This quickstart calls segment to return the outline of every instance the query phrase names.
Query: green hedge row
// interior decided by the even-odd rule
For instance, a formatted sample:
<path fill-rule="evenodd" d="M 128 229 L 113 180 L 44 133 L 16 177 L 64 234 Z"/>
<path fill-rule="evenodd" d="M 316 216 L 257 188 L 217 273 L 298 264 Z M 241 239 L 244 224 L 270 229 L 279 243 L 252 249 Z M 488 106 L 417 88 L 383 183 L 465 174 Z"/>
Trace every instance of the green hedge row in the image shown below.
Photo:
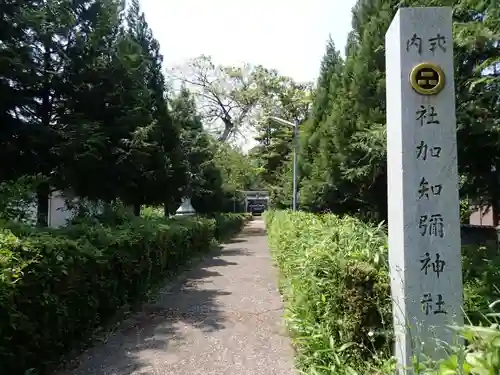
<path fill-rule="evenodd" d="M 371 226 L 351 217 L 341 218 L 331 214 L 317 215 L 302 212 L 270 211 L 264 214 L 268 230 L 270 247 L 281 274 L 281 290 L 286 300 L 286 317 L 296 350 L 298 368 L 308 374 L 382 374 L 380 368 L 392 355 L 392 317 L 387 256 L 387 236 L 384 228 Z M 463 248 L 465 310 L 473 323 L 478 323 L 485 317 L 481 313 L 487 310 L 490 303 L 500 298 L 496 285 L 500 285 L 500 256 L 494 247 L 469 247 Z"/>
<path fill-rule="evenodd" d="M 216 221 L 215 235 L 218 240 L 222 242 L 228 239 L 233 235 L 241 231 L 245 223 L 252 219 L 252 213 L 243 213 L 225 214 L 217 213 L 210 216 Z M 234 218 L 238 218 L 238 220 L 234 220 Z"/>
<path fill-rule="evenodd" d="M 0 230 L 0 362 L 3 373 L 11 375 L 23 374 L 27 369 L 43 370 L 45 366 L 58 361 L 72 346 L 91 336 L 94 331 L 108 322 L 121 307 L 134 306 L 142 301 L 151 287 L 173 274 L 193 256 L 208 252 L 215 240 L 235 233 L 248 218 L 243 214 L 220 214 L 214 219 L 197 217 L 168 219 L 152 218 L 148 219 L 138 218 L 113 226 L 87 221 L 56 230 L 35 230 L 15 225 Z"/>

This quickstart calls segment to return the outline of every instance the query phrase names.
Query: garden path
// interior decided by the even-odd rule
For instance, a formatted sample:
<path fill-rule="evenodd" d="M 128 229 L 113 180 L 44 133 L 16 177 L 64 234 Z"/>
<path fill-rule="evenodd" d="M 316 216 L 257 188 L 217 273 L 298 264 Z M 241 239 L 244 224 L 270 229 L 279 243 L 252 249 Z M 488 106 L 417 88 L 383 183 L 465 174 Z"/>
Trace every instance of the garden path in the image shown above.
<path fill-rule="evenodd" d="M 220 252 L 208 256 L 198 265 L 183 275 L 174 283 L 163 289 L 155 302 L 145 305 L 140 313 L 127 321 L 103 344 L 86 351 L 71 368 L 64 370 L 60 375 L 266 375 L 296 375 L 293 364 L 293 351 L 282 320 L 283 306 L 277 287 L 277 273 L 273 268 L 262 219 L 258 218 L 248 224 L 240 235 L 224 246 Z"/>

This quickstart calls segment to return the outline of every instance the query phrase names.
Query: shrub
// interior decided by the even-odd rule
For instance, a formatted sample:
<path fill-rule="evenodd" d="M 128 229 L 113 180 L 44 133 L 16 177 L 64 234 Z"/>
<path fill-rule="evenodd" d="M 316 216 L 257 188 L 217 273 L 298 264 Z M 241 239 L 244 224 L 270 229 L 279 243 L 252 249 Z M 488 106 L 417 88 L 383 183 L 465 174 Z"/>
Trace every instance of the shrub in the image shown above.
<path fill-rule="evenodd" d="M 468 326 L 461 328 L 461 334 L 468 344 L 465 347 L 459 348 L 446 359 L 430 366 L 426 370 L 425 375 L 458 374 L 464 375 L 493 374 L 500 374 L 500 331 L 498 323 L 493 323 L 490 327 Z M 463 364 L 459 365 L 458 357 L 464 358 Z"/>
<path fill-rule="evenodd" d="M 109 203 L 89 202 L 85 200 L 79 200 L 78 202 L 70 204 L 69 207 L 73 209 L 76 214 L 70 222 L 70 224 L 87 223 L 87 224 L 100 223 L 110 225 L 119 225 L 127 223 L 135 218 L 132 208 L 127 206 L 118 200 Z"/>
<path fill-rule="evenodd" d="M 252 215 L 248 213 L 211 213 L 204 216 L 215 220 L 215 238 L 220 241 L 224 241 L 232 236 L 241 230 L 245 223 L 251 219 Z M 164 215 L 163 208 L 148 207 L 143 208 L 141 215 L 142 217 L 150 219 L 163 219 Z"/>
<path fill-rule="evenodd" d="M 165 217 L 164 208 L 160 207 L 147 206 L 142 208 L 141 213 L 141 217 L 149 219 L 154 218 L 161 218 Z"/>
<path fill-rule="evenodd" d="M 283 291 L 286 301 L 286 313 L 296 348 L 299 368 L 306 373 L 340 373 L 346 362 L 359 365 L 375 350 L 387 348 L 387 335 L 381 334 L 373 339 L 372 332 L 382 333 L 391 323 L 388 277 L 385 265 L 386 243 L 382 228 L 372 228 L 352 218 L 341 218 L 331 215 L 316 215 L 299 212 L 278 211 L 265 213 L 265 218 L 268 228 L 270 246 L 283 277 Z"/>
<path fill-rule="evenodd" d="M 264 216 L 268 230 L 270 247 L 281 273 L 281 288 L 286 300 L 286 316 L 296 348 L 298 367 L 306 373 L 327 374 L 365 374 L 392 355 L 392 317 L 387 256 L 387 236 L 384 228 L 369 225 L 350 217 L 341 218 L 331 214 L 317 215 L 300 212 L 278 211 L 267 211 Z M 500 257 L 495 247 L 474 247 L 468 246 L 463 249 L 465 310 L 473 323 L 485 322 L 483 314 L 491 303 L 500 297 L 495 286 L 500 280 Z"/>
<path fill-rule="evenodd" d="M 45 180 L 40 176 L 25 176 L 13 181 L 4 181 L 0 183 L 0 218 L 4 219 L 15 220 L 25 223 L 32 224 L 36 223 L 36 210 L 34 209 L 36 201 L 36 196 L 34 192 L 39 184 Z"/>
<path fill-rule="evenodd" d="M 22 374 L 28 369 L 43 370 L 46 366 L 57 362 L 71 347 L 92 335 L 94 331 L 109 321 L 121 307 L 136 305 L 143 300 L 150 288 L 175 272 L 193 256 L 208 252 L 216 235 L 224 238 L 227 230 L 232 232 L 241 227 L 244 217 L 222 215 L 215 219 L 197 217 L 166 219 L 157 217 L 149 219 L 137 218 L 113 218 L 115 225 L 104 224 L 93 218 L 82 219 L 75 224 L 61 229 L 27 230 L 15 225 L 0 232 L 0 362 L 4 373 L 13 375 Z"/>
<path fill-rule="evenodd" d="M 245 223 L 249 221 L 252 217 L 252 215 L 247 213 L 215 213 L 210 216 L 215 220 L 215 235 L 216 239 L 220 241 L 224 241 L 240 231 L 243 227 Z"/>

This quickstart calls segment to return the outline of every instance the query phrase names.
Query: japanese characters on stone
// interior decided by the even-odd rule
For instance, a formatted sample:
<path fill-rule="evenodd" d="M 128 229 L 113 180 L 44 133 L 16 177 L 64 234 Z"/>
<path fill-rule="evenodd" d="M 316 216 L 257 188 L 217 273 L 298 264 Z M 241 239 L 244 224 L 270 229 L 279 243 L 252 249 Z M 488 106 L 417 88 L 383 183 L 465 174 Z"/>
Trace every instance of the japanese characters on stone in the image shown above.
<path fill-rule="evenodd" d="M 432 214 L 425 214 L 420 216 L 418 226 L 421 236 L 438 237 L 442 238 L 445 236 L 444 227 L 444 219 L 442 213 L 436 213 Z"/>
<path fill-rule="evenodd" d="M 429 158 L 440 158 L 441 148 L 442 147 L 434 145 L 430 145 L 421 140 L 419 144 L 416 147 L 417 160 L 423 160 L 425 161 Z"/>
<path fill-rule="evenodd" d="M 463 325 L 462 275 L 460 253 L 460 234 L 456 126 L 456 116 L 453 53 L 453 7 L 400 7 L 385 36 L 386 74 L 388 223 L 389 262 L 394 330 L 394 353 L 396 360 L 394 374 L 405 375 L 414 370 L 415 361 L 432 360 L 438 362 L 449 357 L 448 349 L 462 341 L 459 334 L 449 327 Z"/>
<path fill-rule="evenodd" d="M 429 199 L 429 196 L 440 196 L 442 191 L 442 184 L 431 184 L 427 181 L 425 177 L 422 177 L 419 184 L 418 193 L 418 200 L 423 199 Z"/>
<path fill-rule="evenodd" d="M 445 229 L 445 223 L 446 217 L 440 212 L 427 212 L 419 216 L 417 224 L 419 232 L 422 237 L 429 237 L 438 240 L 442 239 L 446 236 Z M 426 277 L 434 277 L 438 280 L 446 268 L 446 261 L 440 252 L 427 247 L 420 259 L 420 272 Z M 415 111 L 415 124 L 418 128 L 417 133 L 426 132 L 427 127 L 440 126 L 440 118 L 439 109 L 428 103 L 422 103 Z M 424 48 L 428 48 L 430 52 L 434 54 L 438 51 L 446 52 L 446 38 L 438 34 L 434 37 L 425 40 L 414 33 L 407 41 L 405 50 L 415 49 L 420 56 Z M 444 194 L 442 181 L 436 181 L 426 176 L 421 176 L 416 189 L 416 203 L 438 199 Z M 423 137 L 416 143 L 416 158 L 419 163 L 435 163 L 440 161 L 442 145 L 431 143 L 432 141 Z M 423 313 L 427 316 L 431 315 L 447 314 L 445 296 L 439 293 L 425 292 L 422 296 L 420 301 Z M 435 78 L 430 76 L 420 77 L 421 80 Z M 418 81 L 423 85 L 427 83 Z M 430 240 L 429 244 L 434 243 Z"/>
<path fill-rule="evenodd" d="M 438 294 L 434 295 L 431 293 L 424 293 L 421 302 L 423 311 L 426 315 L 435 314 L 433 315 L 440 314 L 447 314 L 445 307 L 445 302 L 442 294 Z"/>
<path fill-rule="evenodd" d="M 438 51 L 446 52 L 447 46 L 447 37 L 443 36 L 438 33 L 434 36 L 425 40 L 425 39 L 415 33 L 411 37 L 407 39 L 406 44 L 406 51 L 414 50 L 420 55 L 422 54 L 423 48 L 427 48 L 430 52 L 434 54 Z"/>
<path fill-rule="evenodd" d="M 443 272 L 446 265 L 445 261 L 441 259 L 441 255 L 438 253 L 433 254 L 433 257 L 428 251 L 420 258 L 421 268 L 421 272 L 422 270 L 426 276 L 429 272 L 433 272 L 439 280 L 439 278 L 441 273 Z"/>
<path fill-rule="evenodd" d="M 438 114 L 435 109 L 432 105 L 427 106 L 421 105 L 419 109 L 416 112 L 416 120 L 419 121 L 419 122 L 421 126 L 434 124 L 436 125 L 440 124 L 438 117 Z"/>

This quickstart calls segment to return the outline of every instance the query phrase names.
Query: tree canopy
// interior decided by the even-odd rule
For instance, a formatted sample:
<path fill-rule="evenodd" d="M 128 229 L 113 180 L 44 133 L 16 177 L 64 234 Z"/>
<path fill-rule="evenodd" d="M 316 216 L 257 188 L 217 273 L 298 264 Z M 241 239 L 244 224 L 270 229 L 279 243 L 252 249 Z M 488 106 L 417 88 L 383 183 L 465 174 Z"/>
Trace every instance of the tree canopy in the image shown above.
<path fill-rule="evenodd" d="M 245 166 L 244 155 L 233 157 L 245 171 L 223 165 L 226 161 L 216 157 L 221 152 L 202 124 L 203 108 L 196 107 L 194 94 L 184 89 L 174 95 L 167 88 L 160 46 L 140 9 L 138 0 L 132 0 L 125 10 L 122 1 L 116 0 L 45 1 L 6 2 L 0 22 L 0 90 L 3 98 L 0 107 L 2 122 L 0 133 L 0 155 L 5 164 L 0 173 L 0 182 L 16 181 L 24 176 L 41 175 L 45 177 L 38 187 L 40 225 L 47 222 L 47 197 L 52 189 L 68 190 L 80 197 L 108 202 L 118 199 L 135 207 L 137 214 L 143 204 L 165 205 L 167 211 L 176 210 L 183 194 L 223 197 L 232 193 L 226 189 L 241 189 L 253 183 L 251 179 L 240 177 L 241 173 L 252 173 L 252 169 Z M 212 199 L 211 210 L 220 210 L 224 204 L 222 199 Z M 222 182 L 223 175 L 237 183 Z M 228 147 L 227 153 L 239 153 Z"/>
<path fill-rule="evenodd" d="M 405 1 L 401 4 L 392 0 L 358 0 L 352 12 L 352 29 L 349 35 L 343 60 L 331 40 L 327 42 L 326 51 L 321 64 L 320 74 L 311 113 L 301 132 L 301 204 L 303 208 L 314 210 L 331 210 L 336 212 L 356 214 L 369 219 L 384 220 L 387 216 L 385 116 L 385 59 L 384 36 L 398 6 L 453 6 L 457 105 L 459 169 L 462 178 L 461 195 L 476 202 L 485 202 L 492 205 L 497 205 L 499 141 L 498 135 L 499 125 L 499 39 L 500 35 L 499 10 L 493 1 Z"/>
<path fill-rule="evenodd" d="M 385 220 L 387 215 L 385 84 L 385 59 L 384 36 L 398 6 L 453 6 L 459 171 L 461 176 L 461 197 L 474 202 L 498 206 L 500 148 L 499 121 L 500 8 L 491 0 L 359 0 L 352 10 L 352 28 L 348 36 L 345 51 L 341 53 L 330 38 L 327 42 L 315 84 L 296 81 L 262 65 L 225 66 L 216 64 L 208 54 L 195 57 L 182 65 L 165 71 L 159 44 L 141 11 L 138 0 L 132 0 L 126 9 L 120 0 L 41 1 L 5 2 L 0 24 L 0 86 L 1 100 L 0 157 L 6 162 L 0 172 L 0 182 L 15 181 L 24 176 L 44 176 L 38 187 L 41 224 L 46 220 L 46 198 L 51 189 L 71 190 L 80 197 L 109 202 L 118 199 L 139 209 L 142 204 L 164 205 L 166 212 L 174 211 L 183 195 L 191 195 L 201 211 L 225 209 L 244 189 L 269 189 L 275 205 L 289 208 L 292 194 L 292 152 L 294 143 L 298 145 L 299 164 L 300 208 L 307 210 L 355 214 L 370 220 Z M 257 145 L 246 153 L 234 145 L 234 139 L 244 134 L 250 143 L 251 132 Z M 277 117 L 299 125 L 299 139 L 294 139 L 293 129 L 275 122 L 271 117 Z"/>

